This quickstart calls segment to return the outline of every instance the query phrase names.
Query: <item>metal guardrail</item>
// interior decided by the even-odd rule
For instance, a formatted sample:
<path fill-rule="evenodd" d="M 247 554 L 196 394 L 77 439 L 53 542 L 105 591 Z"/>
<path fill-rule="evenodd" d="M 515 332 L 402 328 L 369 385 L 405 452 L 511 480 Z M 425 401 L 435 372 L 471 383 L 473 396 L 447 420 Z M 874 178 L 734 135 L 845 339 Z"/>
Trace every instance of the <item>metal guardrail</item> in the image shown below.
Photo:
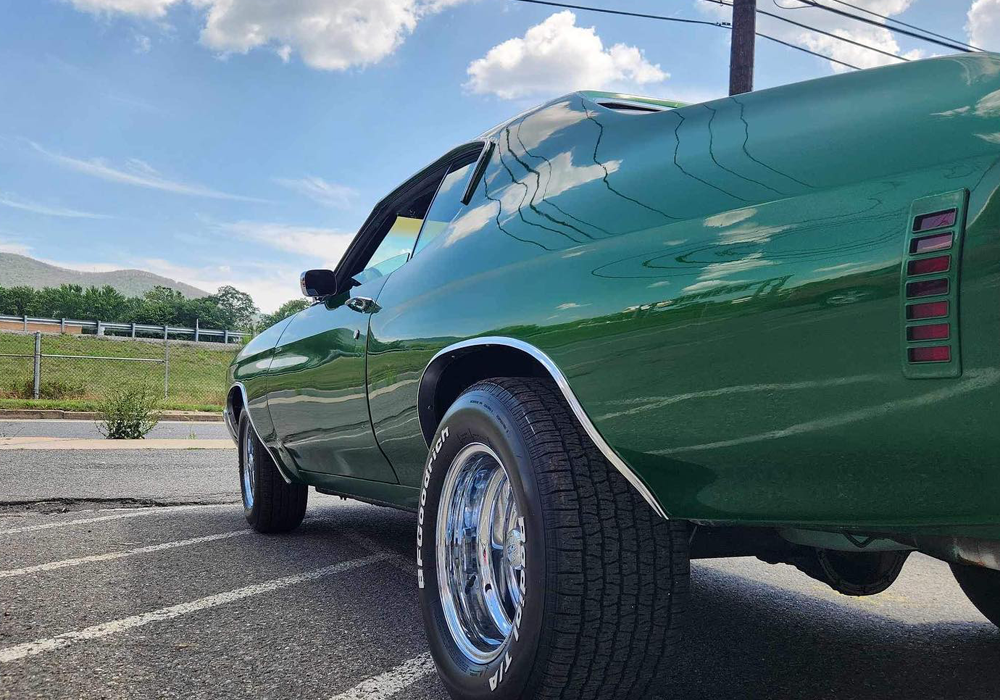
<path fill-rule="evenodd" d="M 161 326 L 147 324 L 125 323 L 80 320 L 67 318 L 59 319 L 19 316 L 0 315 L 0 321 L 22 323 L 25 331 L 29 331 L 29 325 L 43 325 L 60 326 L 60 332 L 66 332 L 67 326 L 93 329 L 96 335 L 104 335 L 104 331 L 123 332 L 134 338 L 137 333 L 156 334 L 165 338 L 169 336 L 191 336 L 195 342 L 199 342 L 204 338 L 221 338 L 223 343 L 242 342 L 247 333 L 237 331 L 201 328 L 197 323 L 194 328 L 165 325 Z"/>

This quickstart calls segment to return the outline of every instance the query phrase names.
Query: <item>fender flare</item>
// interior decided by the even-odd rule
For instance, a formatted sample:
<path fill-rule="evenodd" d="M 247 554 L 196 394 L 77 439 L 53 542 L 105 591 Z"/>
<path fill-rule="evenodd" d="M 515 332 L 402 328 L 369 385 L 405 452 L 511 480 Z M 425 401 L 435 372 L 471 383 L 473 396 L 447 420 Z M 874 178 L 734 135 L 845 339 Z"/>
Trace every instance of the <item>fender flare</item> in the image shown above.
<path fill-rule="evenodd" d="M 434 396 L 438 382 L 451 362 L 462 355 L 491 346 L 500 346 L 515 350 L 528 356 L 555 382 L 575 417 L 590 438 L 606 458 L 636 490 L 659 516 L 668 519 L 666 512 L 647 485 L 602 437 L 572 390 L 566 377 L 554 362 L 542 351 L 530 344 L 513 338 L 497 336 L 487 336 L 469 339 L 447 346 L 433 356 L 422 372 L 418 387 L 418 415 L 425 442 L 429 442 L 437 427 L 437 418 L 434 414 Z"/>
<path fill-rule="evenodd" d="M 294 481 L 286 472 L 280 460 L 276 457 L 275 452 L 261 437 L 254 423 L 252 415 L 249 411 L 249 405 L 246 390 L 242 382 L 234 382 L 227 394 L 227 398 L 223 413 L 224 421 L 231 436 L 239 449 L 238 421 L 233 413 L 231 400 L 234 388 L 239 390 L 244 411 L 246 411 L 251 428 L 272 459 L 279 474 L 286 483 L 290 484 Z"/>

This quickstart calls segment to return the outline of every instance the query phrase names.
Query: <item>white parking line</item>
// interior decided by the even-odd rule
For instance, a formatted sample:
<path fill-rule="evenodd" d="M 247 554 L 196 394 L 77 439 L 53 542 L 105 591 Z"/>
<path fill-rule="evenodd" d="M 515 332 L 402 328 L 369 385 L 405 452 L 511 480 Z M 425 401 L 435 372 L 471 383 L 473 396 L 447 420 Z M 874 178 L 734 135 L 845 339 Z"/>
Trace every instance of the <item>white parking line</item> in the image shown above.
<path fill-rule="evenodd" d="M 395 695 L 413 683 L 434 672 L 435 668 L 430 653 L 424 653 L 407 661 L 402 664 L 379 675 L 369 678 L 350 689 L 332 697 L 331 700 L 384 700 Z"/>
<path fill-rule="evenodd" d="M 249 534 L 253 531 L 247 529 L 240 530 L 177 541 L 169 542 L 127 550 L 64 560 L 9 570 L 0 570 L 0 578 L 6 578 L 40 572 L 44 572 L 91 563 L 109 561 L 136 555 L 158 552 L 175 548 L 230 538 Z"/>
<path fill-rule="evenodd" d="M 164 507 L 150 507 L 129 509 L 110 515 L 26 526 L 4 530 L 0 530 L 0 536 L 26 532 L 43 530 L 104 521 L 135 517 L 145 515 L 167 513 L 198 509 L 211 509 L 223 507 L 233 508 L 236 503 L 223 503 L 221 504 L 168 506 Z"/>
<path fill-rule="evenodd" d="M 331 565 L 300 574 L 280 578 L 164 608 L 60 634 L 54 637 L 37 640 L 0 649 L 0 665 L 40 654 L 64 648 L 78 642 L 100 638 L 131 630 L 152 623 L 175 618 L 306 582 L 341 573 L 387 559 L 389 555 L 377 554 Z"/>

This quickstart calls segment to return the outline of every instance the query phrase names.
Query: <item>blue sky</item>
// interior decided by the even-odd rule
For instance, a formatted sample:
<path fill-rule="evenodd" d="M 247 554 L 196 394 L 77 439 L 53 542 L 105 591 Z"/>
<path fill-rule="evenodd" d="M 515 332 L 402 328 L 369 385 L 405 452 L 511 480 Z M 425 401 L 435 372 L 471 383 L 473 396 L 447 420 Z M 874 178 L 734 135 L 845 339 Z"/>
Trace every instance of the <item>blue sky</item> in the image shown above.
<path fill-rule="evenodd" d="M 727 90 L 728 32 L 717 28 L 618 17 L 500 0 L 6 0 L 0 6 L 0 248 L 79 269 L 143 268 L 211 290 L 230 283 L 251 293 L 264 311 L 296 296 L 298 272 L 308 267 L 332 266 L 374 203 L 394 186 L 451 147 L 542 100 L 577 88 L 612 88 L 689 101 L 722 96 Z M 1000 51 L 1000 0 L 851 0 L 855 4 L 960 39 Z M 948 51 L 813 9 L 792 9 L 796 0 L 758 0 L 759 7 L 915 58 Z M 758 89 L 830 74 L 838 70 L 832 63 L 760 40 L 756 76 Z M 867 67 L 894 60 L 763 17 L 759 27 L 784 39 Z M 707 20 L 726 19 L 727 10 L 704 0 L 578 0 L 584 4 Z"/>

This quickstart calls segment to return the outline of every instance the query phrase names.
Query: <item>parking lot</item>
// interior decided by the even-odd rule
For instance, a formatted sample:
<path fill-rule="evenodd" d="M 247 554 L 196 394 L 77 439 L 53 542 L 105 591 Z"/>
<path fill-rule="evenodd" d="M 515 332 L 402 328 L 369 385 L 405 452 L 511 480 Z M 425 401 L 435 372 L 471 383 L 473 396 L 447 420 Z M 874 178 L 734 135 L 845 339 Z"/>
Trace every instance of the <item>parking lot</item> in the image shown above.
<path fill-rule="evenodd" d="M 314 494 L 304 525 L 291 536 L 258 536 L 247 530 L 238 502 L 234 449 L 191 449 L 225 433 L 220 423 L 191 427 L 165 423 L 153 437 L 189 442 L 169 449 L 111 451 L 90 449 L 0 450 L 0 513 L 0 697 L 5 698 L 440 698 L 447 697 L 427 658 L 413 575 L 413 515 Z M 964 599 L 943 563 L 918 555 L 911 557 L 897 585 L 882 595 L 859 600 L 840 596 L 786 566 L 771 566 L 750 558 L 694 562 L 688 640 L 677 665 L 677 679 L 662 695 L 686 700 L 736 698 L 997 698 L 1000 685 L 1000 634 Z M 90 427 L 82 423 L 0 421 L 0 436 L 90 438 Z"/>

